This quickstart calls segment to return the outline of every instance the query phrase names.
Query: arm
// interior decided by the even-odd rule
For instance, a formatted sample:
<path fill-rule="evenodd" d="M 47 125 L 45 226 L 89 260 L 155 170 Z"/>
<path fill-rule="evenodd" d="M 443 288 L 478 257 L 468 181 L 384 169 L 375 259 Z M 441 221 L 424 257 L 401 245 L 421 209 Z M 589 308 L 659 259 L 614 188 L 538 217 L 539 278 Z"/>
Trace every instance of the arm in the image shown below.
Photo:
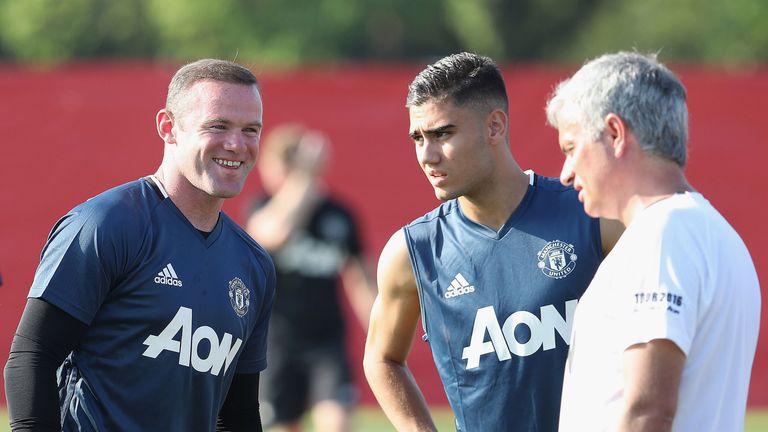
<path fill-rule="evenodd" d="M 41 299 L 30 298 L 27 302 L 16 333 L 13 339 L 9 356 L 5 369 L 5 386 L 10 424 L 13 431 L 25 430 L 46 431 L 60 431 L 60 409 L 56 371 L 66 357 L 75 347 L 87 328 L 85 324 L 58 308 Z"/>
<path fill-rule="evenodd" d="M 363 329 L 367 329 L 369 323 L 371 311 L 376 293 L 376 288 L 365 265 L 364 257 L 360 256 L 353 256 L 347 262 L 342 272 L 342 283 L 347 297 L 353 310 Z"/>
<path fill-rule="evenodd" d="M 676 411 L 679 386 L 686 357 L 674 342 L 666 339 L 656 339 L 646 343 L 633 345 L 626 349 L 623 356 L 624 382 L 624 405 L 619 427 L 620 431 L 671 431 Z"/>
<path fill-rule="evenodd" d="M 263 431 L 260 417 L 258 396 L 260 373 L 236 373 L 233 378 L 227 397 L 219 413 L 216 429 L 217 432 L 235 432 L 242 431 L 259 432 Z"/>
<path fill-rule="evenodd" d="M 599 218 L 601 238 L 603 254 L 606 255 L 610 252 L 615 245 L 625 229 L 622 223 L 617 220 Z"/>
<path fill-rule="evenodd" d="M 405 362 L 410 351 L 420 312 L 419 302 L 416 284 L 411 266 L 404 235 L 402 230 L 394 234 L 384 248 L 380 258 L 377 277 L 379 292 L 373 306 L 365 349 L 364 362 L 365 375 L 374 394 L 385 413 L 398 431 L 435 431 L 436 429 L 425 400 Z"/>
<path fill-rule="evenodd" d="M 306 223 L 320 197 L 319 184 L 319 177 L 327 157 L 327 145 L 323 138 L 312 135 L 302 140 L 290 165 L 285 167 L 288 171 L 287 175 L 279 188 L 265 205 L 251 214 L 246 222 L 246 230 L 257 242 L 270 252 L 280 249 L 288 240 L 292 234 L 302 229 Z M 284 162 L 274 161 L 276 165 Z"/>

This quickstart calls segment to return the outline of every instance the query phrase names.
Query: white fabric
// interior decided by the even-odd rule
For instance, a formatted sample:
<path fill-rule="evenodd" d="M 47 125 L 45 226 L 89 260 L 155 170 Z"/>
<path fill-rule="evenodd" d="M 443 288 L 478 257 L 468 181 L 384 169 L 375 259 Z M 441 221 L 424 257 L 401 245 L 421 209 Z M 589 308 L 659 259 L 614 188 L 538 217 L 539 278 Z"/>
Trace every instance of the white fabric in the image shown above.
<path fill-rule="evenodd" d="M 699 193 L 683 193 L 660 201 L 643 210 L 631 224 L 602 264 L 576 310 L 569 356 L 565 373 L 560 423 L 560 431 L 615 431 L 623 403 L 623 385 L 622 354 L 627 347 L 655 339 L 672 340 L 686 355 L 678 397 L 678 407 L 673 426 L 674 431 L 742 431 L 751 370 L 758 334 L 760 315 L 760 290 L 754 265 L 742 240 L 722 216 Z"/>

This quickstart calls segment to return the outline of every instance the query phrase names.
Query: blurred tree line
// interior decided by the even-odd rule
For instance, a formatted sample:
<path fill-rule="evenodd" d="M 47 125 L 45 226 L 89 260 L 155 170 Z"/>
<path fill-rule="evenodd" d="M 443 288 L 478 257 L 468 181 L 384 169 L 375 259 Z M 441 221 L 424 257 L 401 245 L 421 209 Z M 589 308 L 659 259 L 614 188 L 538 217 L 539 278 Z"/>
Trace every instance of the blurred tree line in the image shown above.
<path fill-rule="evenodd" d="M 55 62 L 87 58 L 162 58 L 182 60 L 201 57 L 240 58 L 275 66 L 342 61 L 373 61 L 378 62 L 429 59 L 466 49 L 494 57 L 498 61 L 536 61 L 577 63 L 606 51 L 636 48 L 643 51 L 660 51 L 666 60 L 735 64 L 764 64 L 768 58 L 768 0 L 654 0 L 632 1 L 610 0 L 177 0 L 0 0 L 0 60 L 7 62 Z"/>

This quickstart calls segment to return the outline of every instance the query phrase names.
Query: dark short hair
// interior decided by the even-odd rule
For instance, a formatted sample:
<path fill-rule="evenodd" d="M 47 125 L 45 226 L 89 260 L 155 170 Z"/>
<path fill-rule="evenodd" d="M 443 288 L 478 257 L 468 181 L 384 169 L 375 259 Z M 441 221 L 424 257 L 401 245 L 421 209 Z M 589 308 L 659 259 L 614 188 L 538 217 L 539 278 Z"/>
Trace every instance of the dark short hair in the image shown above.
<path fill-rule="evenodd" d="M 498 66 L 491 58 L 467 52 L 447 56 L 428 66 L 416 76 L 410 85 L 405 107 L 418 106 L 432 100 L 440 100 L 451 99 L 456 105 L 463 106 L 468 104 L 493 108 L 501 107 L 504 111 L 508 111 L 508 100 L 504 81 Z"/>
<path fill-rule="evenodd" d="M 250 70 L 243 66 L 230 61 L 217 59 L 202 59 L 183 66 L 175 73 L 169 84 L 165 107 L 166 111 L 173 112 L 178 108 L 178 102 L 182 94 L 197 82 L 205 80 L 209 80 L 237 84 L 259 86 L 258 80 Z"/>

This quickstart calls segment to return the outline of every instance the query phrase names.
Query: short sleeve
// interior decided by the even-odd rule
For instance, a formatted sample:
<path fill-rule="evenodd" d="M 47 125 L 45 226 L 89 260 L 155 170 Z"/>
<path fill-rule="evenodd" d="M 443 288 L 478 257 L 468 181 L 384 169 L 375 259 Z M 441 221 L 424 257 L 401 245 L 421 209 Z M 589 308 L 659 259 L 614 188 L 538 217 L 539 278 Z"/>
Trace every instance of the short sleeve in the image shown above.
<path fill-rule="evenodd" d="M 697 247 L 697 239 L 692 237 L 689 229 L 667 225 L 657 236 L 644 239 L 644 243 L 638 242 L 639 248 L 635 253 L 636 261 L 632 264 L 630 272 L 623 278 L 626 284 L 622 289 L 623 319 L 627 320 L 624 327 L 628 330 L 624 336 L 625 348 L 638 343 L 645 343 L 655 339 L 665 339 L 673 341 L 687 356 L 694 336 L 698 317 L 699 296 L 702 292 L 702 267 L 701 248 Z"/>
<path fill-rule="evenodd" d="M 63 310 L 85 324 L 90 324 L 109 293 L 118 272 L 119 255 L 124 252 L 120 239 L 121 235 L 117 234 L 111 224 L 104 224 L 106 218 L 105 214 L 95 213 L 88 206 L 83 205 L 73 210 L 58 221 L 52 230 L 43 249 L 40 262 L 29 293 L 29 298 L 41 298 Z"/>
<path fill-rule="evenodd" d="M 262 301 L 259 307 L 259 312 L 255 322 L 254 327 L 245 345 L 242 353 L 238 361 L 236 373 L 256 373 L 264 370 L 267 366 L 266 356 L 267 344 L 267 334 L 273 306 L 276 289 L 276 278 L 274 266 L 270 258 L 266 257 L 261 259 L 259 268 L 263 270 L 262 279 L 261 277 L 262 285 L 260 288 Z"/>

